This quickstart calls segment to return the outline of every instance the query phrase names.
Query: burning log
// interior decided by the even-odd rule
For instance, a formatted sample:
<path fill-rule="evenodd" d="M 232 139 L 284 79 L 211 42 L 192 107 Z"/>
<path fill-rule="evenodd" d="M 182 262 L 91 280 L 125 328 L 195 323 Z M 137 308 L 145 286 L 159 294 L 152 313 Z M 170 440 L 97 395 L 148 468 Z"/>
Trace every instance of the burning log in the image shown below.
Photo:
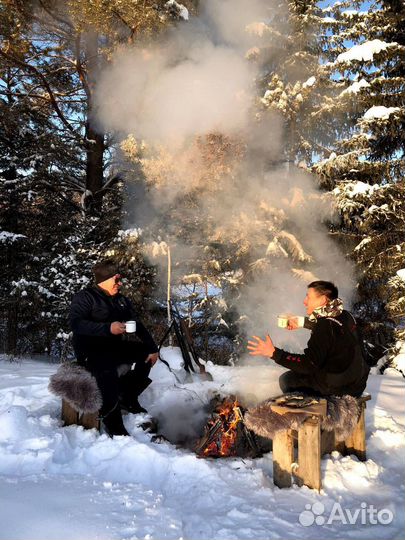
<path fill-rule="evenodd" d="M 234 456 L 243 457 L 259 457 L 262 453 L 255 436 L 246 426 L 244 422 L 244 410 L 235 396 L 230 396 L 222 400 L 215 408 L 211 418 L 205 428 L 204 434 L 195 447 L 195 451 L 198 457 L 230 457 Z"/>

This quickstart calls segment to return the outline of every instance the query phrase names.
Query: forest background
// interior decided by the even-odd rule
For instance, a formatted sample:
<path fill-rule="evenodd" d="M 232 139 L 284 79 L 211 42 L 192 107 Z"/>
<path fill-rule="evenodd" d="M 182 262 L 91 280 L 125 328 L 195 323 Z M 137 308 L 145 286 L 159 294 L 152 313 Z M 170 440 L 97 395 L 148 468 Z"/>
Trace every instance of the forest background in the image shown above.
<path fill-rule="evenodd" d="M 298 311 L 305 287 L 313 278 L 335 280 L 359 322 L 376 360 L 384 355 L 380 370 L 391 364 L 404 338 L 405 308 L 405 186 L 404 182 L 405 102 L 405 7 L 400 0 L 367 3 L 348 0 L 332 4 L 310 0 L 234 1 L 86 0 L 1 0 L 0 5 L 0 323 L 0 351 L 10 355 L 44 353 L 63 358 L 71 355 L 68 316 L 72 294 L 90 282 L 92 264 L 108 256 L 117 261 L 125 278 L 125 288 L 158 340 L 166 329 L 167 271 L 171 267 L 171 293 L 187 318 L 201 356 L 223 364 L 238 358 L 248 333 L 266 331 L 270 318 L 285 310 Z"/>

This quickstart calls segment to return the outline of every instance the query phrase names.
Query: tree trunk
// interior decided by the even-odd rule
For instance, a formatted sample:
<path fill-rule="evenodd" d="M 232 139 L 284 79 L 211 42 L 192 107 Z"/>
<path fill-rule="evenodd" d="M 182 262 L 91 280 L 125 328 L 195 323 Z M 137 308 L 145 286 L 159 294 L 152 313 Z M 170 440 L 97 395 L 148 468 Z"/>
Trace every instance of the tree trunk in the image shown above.
<path fill-rule="evenodd" d="M 7 338 L 5 346 L 7 355 L 15 356 L 17 352 L 18 332 L 18 304 L 17 300 L 14 296 L 10 296 L 7 302 L 7 306 L 6 310 L 7 316 L 7 330 L 6 332 Z M 8 231 L 18 233 L 18 212 L 19 202 L 15 184 L 11 184 L 9 192 L 9 206 L 5 213 Z M 16 252 L 13 244 L 6 245 L 6 266 L 9 279 L 13 276 L 18 275 L 17 269 Z M 7 180 L 17 180 L 17 170 L 14 166 L 3 173 L 3 177 Z"/>
<path fill-rule="evenodd" d="M 86 167 L 86 189 L 92 193 L 90 207 L 90 211 L 97 213 L 101 213 L 102 203 L 102 191 L 104 176 L 103 171 L 105 146 L 104 141 L 104 133 L 100 133 L 95 127 L 92 118 L 92 101 L 94 86 L 99 70 L 98 35 L 95 31 L 89 31 L 86 36 L 85 41 L 87 66 L 88 88 L 89 88 L 86 129 L 87 158 Z"/>
<path fill-rule="evenodd" d="M 17 304 L 14 300 L 8 307 L 7 312 L 7 331 L 6 354 L 14 357 L 17 353 L 18 329 L 18 311 Z"/>
<path fill-rule="evenodd" d="M 102 191 L 103 184 L 104 144 L 104 135 L 97 133 L 91 125 L 89 120 L 86 125 L 87 152 L 86 173 L 86 189 L 92 193 L 91 205 L 91 209 L 98 213 L 101 211 L 102 205 Z"/>

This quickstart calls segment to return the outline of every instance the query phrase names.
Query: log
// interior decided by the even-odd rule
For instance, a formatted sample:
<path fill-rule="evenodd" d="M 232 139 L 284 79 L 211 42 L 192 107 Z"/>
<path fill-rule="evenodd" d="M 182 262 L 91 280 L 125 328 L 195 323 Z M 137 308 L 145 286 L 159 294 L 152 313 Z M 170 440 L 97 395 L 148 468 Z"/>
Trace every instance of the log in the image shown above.
<path fill-rule="evenodd" d="M 66 401 L 62 399 L 62 420 L 64 426 L 76 425 L 80 425 L 87 429 L 92 429 L 94 428 L 98 430 L 100 429 L 100 422 L 98 413 L 89 413 L 81 414 L 76 410 Z"/>
<path fill-rule="evenodd" d="M 341 455 L 346 455 L 346 448 L 345 441 L 343 440 L 338 440 L 340 441 L 336 441 L 335 448 Z"/>
<path fill-rule="evenodd" d="M 98 413 L 86 413 L 82 415 L 80 415 L 78 420 L 78 424 L 83 426 L 86 429 L 95 429 L 99 431 L 100 429 L 100 422 Z"/>
<path fill-rule="evenodd" d="M 62 401 L 62 420 L 65 426 L 73 425 L 78 423 L 78 413 L 67 401 L 63 400 Z"/>
<path fill-rule="evenodd" d="M 320 421 L 319 417 L 313 417 L 306 420 L 300 427 L 298 433 L 298 467 L 296 471 L 297 482 L 300 486 L 305 485 L 319 491 L 321 488 L 321 448 Z"/>
<path fill-rule="evenodd" d="M 366 461 L 366 448 L 365 425 L 365 414 L 366 404 L 364 400 L 361 404 L 361 410 L 357 424 L 352 434 L 348 438 L 345 442 L 346 450 L 347 454 L 353 454 L 357 456 L 360 461 Z"/>
<path fill-rule="evenodd" d="M 330 431 L 325 430 L 321 430 L 321 455 L 329 454 L 334 451 L 336 447 L 335 434 L 334 430 Z"/>
<path fill-rule="evenodd" d="M 275 485 L 281 488 L 291 487 L 292 476 L 291 471 L 291 467 L 294 460 L 294 447 L 292 434 L 292 430 L 283 430 L 276 433 L 273 439 L 273 480 Z"/>

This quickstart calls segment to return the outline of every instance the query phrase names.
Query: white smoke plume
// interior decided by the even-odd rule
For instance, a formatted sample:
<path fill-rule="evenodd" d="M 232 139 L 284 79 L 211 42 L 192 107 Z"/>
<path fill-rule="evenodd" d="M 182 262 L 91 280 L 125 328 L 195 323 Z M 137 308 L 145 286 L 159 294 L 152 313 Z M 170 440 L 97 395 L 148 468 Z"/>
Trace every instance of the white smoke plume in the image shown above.
<path fill-rule="evenodd" d="M 97 117 L 106 128 L 122 134 L 132 133 L 149 141 L 174 143 L 187 137 L 219 130 L 226 133 L 237 132 L 247 125 L 248 111 L 253 93 L 254 67 L 243 58 L 246 46 L 252 38 L 245 27 L 257 17 L 263 17 L 268 11 L 268 3 L 254 0 L 206 0 L 203 4 L 203 12 L 201 16 L 183 25 L 170 34 L 169 38 L 153 47 L 134 47 L 118 51 L 109 67 L 105 69 L 99 81 L 96 99 Z"/>
<path fill-rule="evenodd" d="M 174 64 L 179 51 L 177 47 L 161 50 L 156 48 L 151 51 L 133 50 L 121 52 L 99 82 L 103 95 L 98 94 L 101 105 L 98 110 L 99 119 L 111 129 L 117 132 L 134 133 L 142 139 L 169 144 L 174 144 L 198 133 L 206 133 L 213 131 L 238 132 L 246 123 L 249 85 L 252 79 L 252 73 L 247 62 L 233 51 L 224 47 L 215 47 L 208 42 L 201 42 L 197 39 L 183 62 Z"/>
<path fill-rule="evenodd" d="M 294 167 L 266 170 L 266 164 L 279 156 L 282 162 L 283 133 L 282 120 L 271 114 L 257 122 L 252 111 L 257 95 L 255 80 L 260 74 L 261 65 L 246 60 L 246 51 L 264 38 L 265 23 L 271 11 L 271 2 L 263 0 L 205 0 L 201 14 L 171 31 L 153 46 L 141 45 L 124 48 L 117 52 L 98 80 L 95 98 L 95 113 L 102 128 L 114 132 L 123 139 L 129 135 L 153 145 L 167 147 L 180 160 L 184 149 L 194 137 L 216 132 L 243 139 L 248 147 L 242 182 L 232 183 L 232 177 L 226 180 L 220 194 L 201 196 L 199 214 L 209 214 L 221 229 L 231 231 L 239 215 L 254 216 L 257 211 L 258 193 L 270 210 L 279 212 L 288 227 L 266 244 L 263 233 L 256 230 L 254 219 L 246 222 L 248 235 L 259 259 L 276 261 L 265 279 L 252 279 L 240 300 L 239 312 L 251 321 L 251 328 L 258 336 L 270 332 L 277 345 L 293 348 L 301 347 L 308 339 L 307 331 L 287 332 L 276 328 L 276 315 L 282 312 L 304 313 L 302 304 L 307 284 L 314 278 L 335 281 L 346 304 L 350 303 L 354 285 L 353 270 L 337 247 L 331 240 L 322 222 L 329 208 L 321 198 L 311 175 Z M 155 194 L 151 215 L 175 200 L 178 193 L 195 187 L 192 174 L 182 174 L 175 169 L 174 173 L 163 171 L 164 191 Z M 313 258 L 308 270 L 302 271 L 287 255 L 292 253 L 300 261 L 305 261 L 308 253 Z M 178 239 L 179 253 L 190 252 L 191 244 L 186 246 Z M 144 201 L 140 199 L 139 212 L 146 213 Z"/>

